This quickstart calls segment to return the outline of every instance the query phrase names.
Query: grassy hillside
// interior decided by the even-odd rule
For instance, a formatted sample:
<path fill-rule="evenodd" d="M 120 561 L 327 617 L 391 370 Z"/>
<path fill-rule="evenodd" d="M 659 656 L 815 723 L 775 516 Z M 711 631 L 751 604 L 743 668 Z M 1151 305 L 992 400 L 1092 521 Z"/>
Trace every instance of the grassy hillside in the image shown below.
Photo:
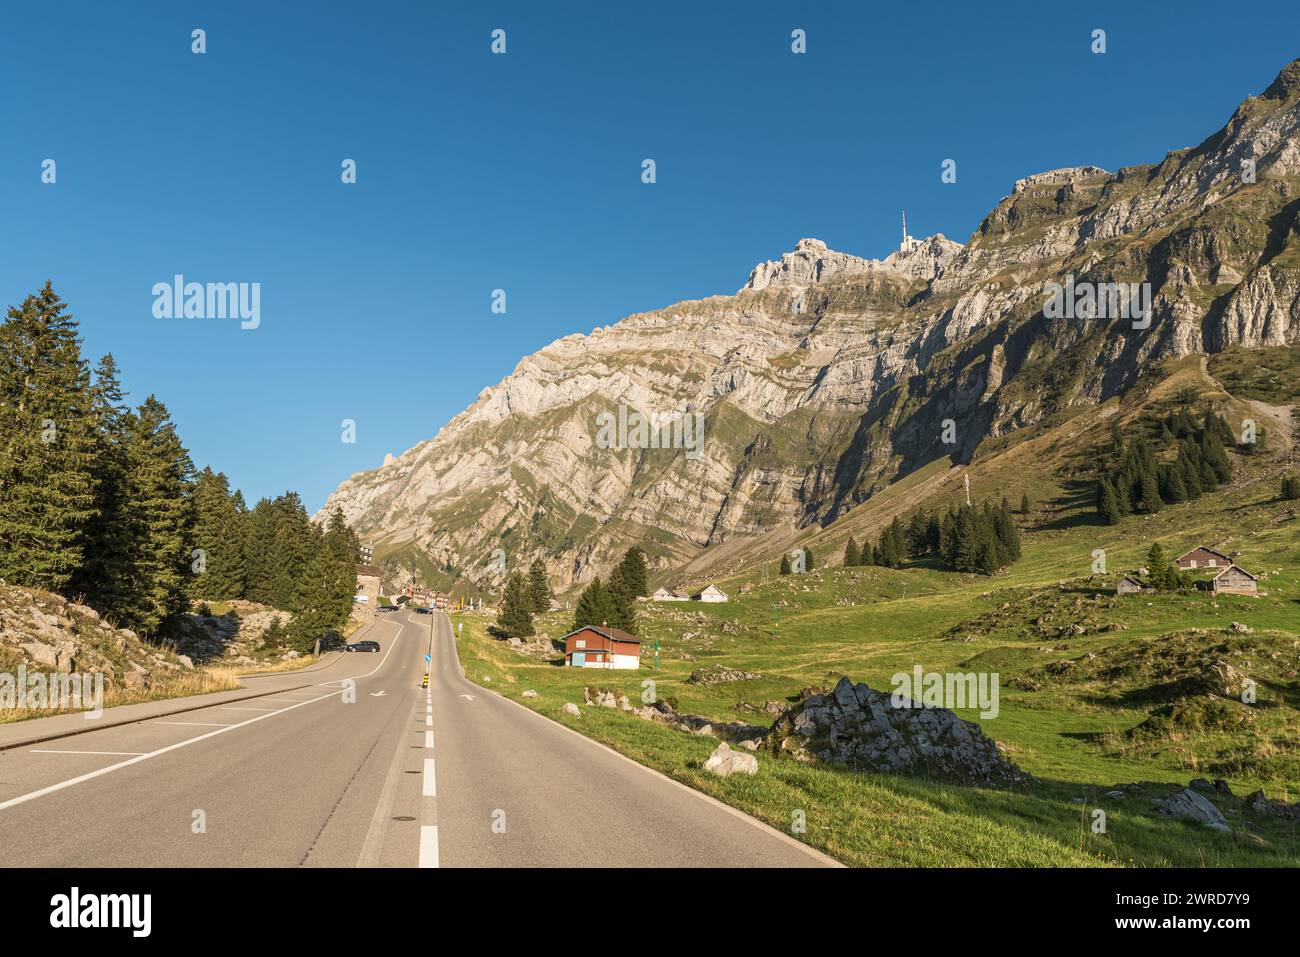
<path fill-rule="evenodd" d="M 804 575 L 777 577 L 776 556 L 792 543 L 811 543 L 820 563 L 838 563 L 846 537 L 870 535 L 896 514 L 954 499 L 961 483 L 939 466 L 890 488 L 832 525 L 730 551 L 718 580 L 734 599 L 724 605 L 642 605 L 643 668 L 635 673 L 566 669 L 525 657 L 487 635 L 485 618 L 468 615 L 460 652 L 468 675 L 515 699 L 528 688 L 539 695 L 521 702 L 788 831 L 795 811 L 807 814 L 806 840 L 848 863 L 864 865 L 1059 865 L 1300 866 L 1298 825 L 1249 812 L 1240 798 L 1260 788 L 1273 800 L 1300 800 L 1300 503 L 1278 500 L 1279 476 L 1295 466 L 1293 438 L 1278 429 L 1264 455 L 1233 455 L 1235 479 L 1215 493 L 1110 527 L 1096 524 L 1087 488 L 1090 444 L 1105 437 L 1112 419 L 1131 426 L 1194 386 L 1231 416 L 1249 413 L 1251 397 L 1229 396 L 1194 358 L 1125 398 L 1065 421 L 971 463 L 972 485 L 1018 501 L 1023 488 L 1034 504 L 1021 520 L 1025 554 L 1019 562 L 993 577 L 950 573 L 925 562 L 901 569 L 824 567 Z M 717 742 L 612 710 L 590 706 L 576 720 L 560 712 L 566 700 L 581 704 L 584 685 L 624 692 L 637 704 L 646 679 L 681 712 L 764 725 L 804 687 L 830 685 L 841 673 L 885 691 L 892 675 L 918 665 L 929 671 L 998 672 L 1001 713 L 986 721 L 967 711 L 1036 782 L 1017 790 L 1000 791 L 802 764 L 762 752 L 757 777 L 717 779 L 699 768 Z M 1262 579 L 1259 597 L 1194 593 L 1115 595 L 1115 579 L 1138 566 L 1156 541 L 1174 556 L 1199 543 L 1227 550 Z M 1212 796 L 1237 833 L 1230 836 L 1152 815 L 1154 804 L 1197 777 L 1226 779 L 1236 797 Z M 718 663 L 760 676 L 711 686 L 689 682 L 692 672 Z M 1243 677 L 1257 682 L 1258 703 L 1245 705 L 1224 686 Z M 567 630 L 567 612 L 540 618 L 539 629 L 557 638 Z M 1107 811 L 1107 833 L 1093 834 L 1088 824 L 1094 807 Z M 1107 574 L 1091 571 L 1097 548 L 1106 552 Z M 1106 794 L 1138 782 L 1119 799 Z"/>

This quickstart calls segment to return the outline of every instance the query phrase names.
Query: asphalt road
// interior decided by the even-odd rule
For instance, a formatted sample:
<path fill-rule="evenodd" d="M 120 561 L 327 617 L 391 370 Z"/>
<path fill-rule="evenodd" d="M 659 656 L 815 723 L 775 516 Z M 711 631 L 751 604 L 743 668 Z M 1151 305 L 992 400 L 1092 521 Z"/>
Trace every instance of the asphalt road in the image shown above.
<path fill-rule="evenodd" d="M 258 679 L 265 687 L 312 682 L 306 687 L 0 751 L 0 864 L 11 866 L 819 866 L 830 860 L 754 820 L 651 771 L 463 678 L 447 616 L 401 612 L 382 617 L 367 636 L 381 642 L 381 653 L 344 655 L 312 672 Z M 425 654 L 432 654 L 430 689 L 421 690 Z"/>

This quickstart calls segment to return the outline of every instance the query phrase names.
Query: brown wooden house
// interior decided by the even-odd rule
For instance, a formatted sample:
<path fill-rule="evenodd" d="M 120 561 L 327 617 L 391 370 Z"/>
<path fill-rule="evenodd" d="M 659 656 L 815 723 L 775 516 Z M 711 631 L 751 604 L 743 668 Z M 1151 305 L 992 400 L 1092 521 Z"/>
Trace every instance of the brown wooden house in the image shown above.
<path fill-rule="evenodd" d="M 1198 546 L 1175 559 L 1175 563 L 1179 569 L 1184 571 L 1202 569 L 1227 568 L 1233 564 L 1232 559 L 1220 552 L 1203 546 Z"/>
<path fill-rule="evenodd" d="M 622 630 L 603 625 L 599 626 L 585 626 L 563 636 L 566 666 L 611 669 L 639 669 L 641 639 Z"/>

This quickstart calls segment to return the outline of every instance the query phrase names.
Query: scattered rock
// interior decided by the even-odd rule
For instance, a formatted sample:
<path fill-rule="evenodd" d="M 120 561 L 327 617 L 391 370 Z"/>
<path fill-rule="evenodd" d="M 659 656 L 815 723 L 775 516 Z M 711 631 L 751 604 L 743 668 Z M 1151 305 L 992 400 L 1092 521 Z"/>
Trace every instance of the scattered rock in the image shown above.
<path fill-rule="evenodd" d="M 687 683 L 708 687 L 736 681 L 756 679 L 762 677 L 761 674 L 734 669 L 723 665 L 715 665 L 695 670 L 687 680 Z"/>
<path fill-rule="evenodd" d="M 1224 833 L 1230 833 L 1231 829 L 1223 815 L 1216 806 L 1200 794 L 1190 789 L 1184 789 L 1173 796 L 1161 802 L 1155 811 L 1162 816 L 1196 821 L 1205 826 Z"/>
<path fill-rule="evenodd" d="M 580 717 L 581 713 L 577 705 L 571 702 L 566 702 L 563 707 L 563 712 L 574 717 Z"/>
<path fill-rule="evenodd" d="M 529 689 L 524 691 L 520 697 L 533 699 L 538 697 L 538 693 L 534 690 Z"/>
<path fill-rule="evenodd" d="M 706 761 L 703 766 L 704 770 L 722 777 L 726 777 L 736 773 L 742 773 L 752 775 L 757 773 L 758 763 L 756 756 L 752 754 L 732 750 L 726 742 L 721 742 Z"/>

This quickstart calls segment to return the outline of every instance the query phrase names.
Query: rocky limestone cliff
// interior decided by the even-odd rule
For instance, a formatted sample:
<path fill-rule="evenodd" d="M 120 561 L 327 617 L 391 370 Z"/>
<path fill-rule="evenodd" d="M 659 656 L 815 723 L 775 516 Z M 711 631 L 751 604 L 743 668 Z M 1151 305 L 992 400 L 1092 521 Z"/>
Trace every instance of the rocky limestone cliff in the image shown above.
<path fill-rule="evenodd" d="M 1170 152 L 1160 163 L 1108 172 L 1093 166 L 1057 170 L 1021 178 L 963 246 L 936 235 L 880 260 L 861 259 L 809 238 L 775 261 L 759 264 L 737 294 L 681 303 L 557 341 L 528 357 L 440 432 L 382 467 L 347 479 L 327 501 L 384 551 L 487 587 L 500 583 L 492 551 L 500 547 L 516 565 L 542 555 L 558 583 L 581 582 L 604 572 L 627 544 L 641 543 L 658 567 L 680 563 L 721 542 L 832 518 L 935 457 L 965 462 L 985 440 L 1031 426 L 1060 411 L 1121 393 L 1161 361 L 1194 353 L 1300 342 L 1300 67 L 1291 63 L 1263 95 L 1246 99 L 1223 129 L 1195 148 Z M 1137 331 L 1127 319 L 1045 317 L 1045 281 L 1150 283 L 1151 324 Z M 598 422 L 621 407 L 643 413 L 703 413 L 706 439 L 698 457 L 681 448 L 603 447 Z M 940 438 L 944 419 L 956 422 L 958 442 L 947 446 Z"/>

